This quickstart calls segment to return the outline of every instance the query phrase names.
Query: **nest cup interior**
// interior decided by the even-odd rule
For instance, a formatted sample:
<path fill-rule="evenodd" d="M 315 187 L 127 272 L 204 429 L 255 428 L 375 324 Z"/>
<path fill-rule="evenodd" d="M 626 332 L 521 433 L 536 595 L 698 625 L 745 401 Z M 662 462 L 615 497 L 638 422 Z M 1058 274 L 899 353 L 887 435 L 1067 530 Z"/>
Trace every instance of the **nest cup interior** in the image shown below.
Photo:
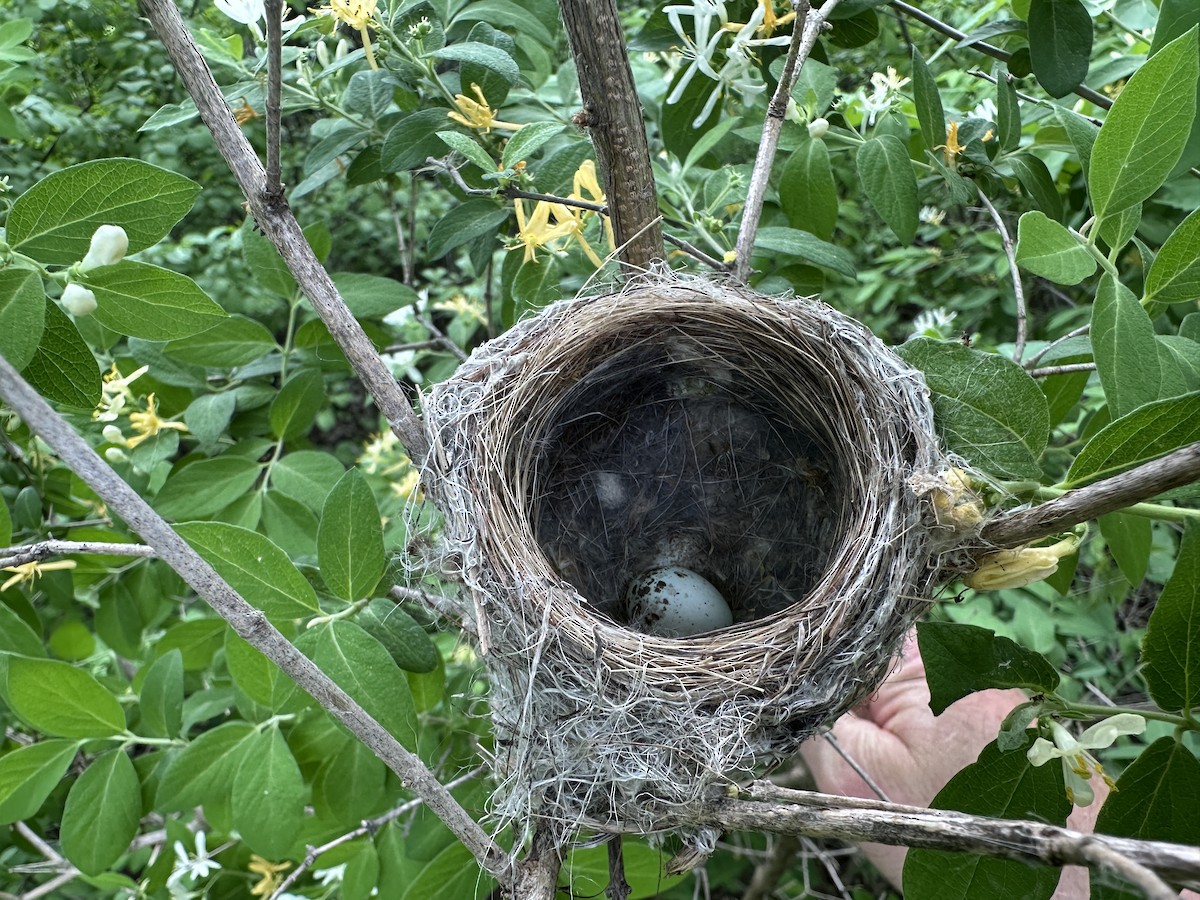
<path fill-rule="evenodd" d="M 630 597 L 630 584 L 662 566 L 685 567 L 713 583 L 730 606 L 734 623 L 753 622 L 799 603 L 821 577 L 846 528 L 846 510 L 855 508 L 854 483 L 846 471 L 850 455 L 835 387 L 813 358 L 773 333 L 714 328 L 702 316 L 631 323 L 628 329 L 605 337 L 613 352 L 600 355 L 585 342 L 572 352 L 586 368 L 538 425 L 527 513 L 538 544 L 558 574 L 573 585 L 594 610 L 635 631 L 655 626 Z"/>

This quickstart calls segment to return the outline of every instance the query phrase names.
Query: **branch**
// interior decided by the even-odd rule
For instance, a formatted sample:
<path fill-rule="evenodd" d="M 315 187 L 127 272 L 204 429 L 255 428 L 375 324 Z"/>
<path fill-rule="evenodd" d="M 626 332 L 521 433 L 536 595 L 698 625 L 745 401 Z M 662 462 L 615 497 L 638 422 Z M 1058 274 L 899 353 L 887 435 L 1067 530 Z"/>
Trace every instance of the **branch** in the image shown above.
<path fill-rule="evenodd" d="M 405 787 L 416 793 L 478 859 L 480 866 L 506 884 L 511 878 L 507 855 L 466 812 L 416 755 L 404 747 L 308 658 L 295 648 L 265 617 L 242 598 L 152 508 L 98 456 L 92 448 L 23 379 L 4 357 L 0 357 L 0 397 L 70 468 L 166 562 L 244 639 L 268 658 L 356 736 L 398 775 Z"/>
<path fill-rule="evenodd" d="M 1200 478 L 1200 441 L 1123 473 L 1087 486 L 1069 491 L 1062 496 L 1033 508 L 1002 514 L 991 520 L 982 530 L 981 539 L 990 547 L 1014 547 L 1061 531 L 1074 525 L 1123 509 L 1169 490 L 1187 485 Z"/>
<path fill-rule="evenodd" d="M 818 10 L 812 10 L 810 0 L 796 0 L 795 6 L 797 14 L 793 27 L 792 39 L 776 90 L 769 104 L 763 127 L 762 136 L 753 171 L 736 244 L 736 258 L 733 271 L 734 280 L 744 284 L 750 273 L 750 262 L 770 175 L 791 93 L 802 68 L 811 52 L 828 16 L 841 0 L 826 0 Z"/>
<path fill-rule="evenodd" d="M 629 62 L 615 0 L 559 0 L 559 6 L 577 68 L 584 109 L 576 120 L 590 131 L 601 180 L 610 212 L 616 245 L 621 248 L 620 259 L 627 267 L 642 271 L 665 256 L 655 185 L 642 111 Z"/>
<path fill-rule="evenodd" d="M 857 842 L 873 842 L 906 847 L 963 852 L 1053 866 L 1074 865 L 1094 867 L 1112 865 L 1119 856 L 1147 886 L 1152 882 L 1164 889 L 1161 878 L 1190 885 L 1200 883 L 1200 848 L 1158 841 L 1142 841 L 1097 834 L 1085 834 L 1060 827 L 1029 821 L 996 819 L 957 812 L 793 790 L 760 781 L 748 786 L 739 797 L 714 801 L 703 814 L 675 822 L 669 809 L 663 809 L 664 825 L 701 825 L 730 830 L 755 831 Z"/>
<path fill-rule="evenodd" d="M 282 42 L 281 29 L 283 12 L 281 0 L 265 0 L 267 50 L 268 54 L 268 74 L 265 119 L 267 162 L 263 192 L 275 198 L 281 198 L 283 190 L 281 179 L 281 156 L 280 133 L 281 109 L 281 54 Z"/>
<path fill-rule="evenodd" d="M 1015 257 L 1015 248 L 1009 232 L 1000 214 L 981 188 L 977 186 L 979 197 L 987 209 L 1002 239 L 1002 244 L 1009 266 L 1016 304 L 1017 334 L 1013 354 L 1014 362 L 1020 364 L 1024 354 L 1027 338 L 1027 311 L 1025 297 L 1019 269 Z"/>
<path fill-rule="evenodd" d="M 268 193 L 265 169 L 234 119 L 212 75 L 185 26 L 172 0 L 142 0 L 142 8 L 154 27 L 222 155 L 240 185 L 251 212 L 264 234 L 274 243 L 295 278 L 413 460 L 419 466 L 429 449 L 421 422 L 312 251 L 283 195 Z"/>
<path fill-rule="evenodd" d="M 909 16 L 937 32 L 961 42 L 970 37 L 965 33 L 902 0 L 890 0 L 890 5 L 899 12 Z M 1113 100 L 1082 84 L 1072 89 L 1076 95 L 1106 110 L 1111 108 Z M 1013 55 L 995 46 L 982 41 L 973 41 L 966 45 L 982 54 L 1007 63 Z"/>
<path fill-rule="evenodd" d="M 1095 363 L 1075 363 L 1031 369 L 1028 373 L 1031 377 L 1036 378 L 1047 377 L 1060 374 L 1066 374 L 1074 372 L 1088 372 L 1095 371 L 1096 367 Z"/>
<path fill-rule="evenodd" d="M 101 555 L 148 558 L 156 555 L 154 549 L 143 544 L 108 542 L 48 540 L 32 544 L 0 548 L 0 568 L 22 565 L 32 562 L 39 562 L 54 556 L 67 555 Z"/>

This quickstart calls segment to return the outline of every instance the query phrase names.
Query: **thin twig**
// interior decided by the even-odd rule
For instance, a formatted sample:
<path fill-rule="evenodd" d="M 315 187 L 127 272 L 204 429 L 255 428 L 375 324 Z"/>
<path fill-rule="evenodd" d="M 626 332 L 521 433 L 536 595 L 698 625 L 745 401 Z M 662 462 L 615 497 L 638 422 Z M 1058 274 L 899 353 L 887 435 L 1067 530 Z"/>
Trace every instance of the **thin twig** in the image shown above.
<path fill-rule="evenodd" d="M 442 347 L 456 357 L 460 362 L 464 361 L 468 358 L 468 354 L 445 334 L 439 327 L 434 324 L 431 317 L 418 318 L 418 320 L 433 336 L 435 340 L 439 341 Z"/>
<path fill-rule="evenodd" d="M 623 856 L 623 839 L 620 834 L 610 836 L 607 842 L 609 865 L 609 883 L 605 892 L 606 900 L 628 900 L 631 890 L 626 878 Z"/>
<path fill-rule="evenodd" d="M 1169 490 L 1189 484 L 1200 478 L 1200 441 L 1116 476 L 1076 489 L 1036 507 L 999 515 L 982 528 L 981 539 L 989 547 L 1015 547 L 1058 532 L 1072 526 L 1133 505 Z"/>
<path fill-rule="evenodd" d="M 508 855 L 446 790 L 418 756 L 404 747 L 351 697 L 294 646 L 265 617 L 222 580 L 209 563 L 185 542 L 37 393 L 5 359 L 0 356 L 0 397 L 57 455 L 77 475 L 203 599 L 232 626 L 235 632 L 269 659 L 355 735 L 397 774 L 405 786 L 421 797 L 478 860 L 482 868 L 506 884 L 512 878 Z"/>
<path fill-rule="evenodd" d="M 821 735 L 833 748 L 836 752 L 864 782 L 881 801 L 890 802 L 890 799 L 882 787 L 877 784 L 871 776 L 841 745 L 832 730 L 827 730 Z"/>
<path fill-rule="evenodd" d="M 791 93 L 802 68 L 811 53 L 828 17 L 841 0 L 826 0 L 818 10 L 812 10 L 810 0 L 797 0 L 794 4 L 796 12 L 791 42 L 776 90 L 769 104 L 763 127 L 760 145 L 749 184 L 749 188 L 735 247 L 736 257 L 733 267 L 733 277 L 736 282 L 745 284 L 749 276 L 752 252 L 761 216 L 766 191 Z"/>
<path fill-rule="evenodd" d="M 414 266 L 412 257 L 405 234 L 405 225 L 396 198 L 396 192 L 393 186 L 384 181 L 383 188 L 388 201 L 397 240 L 397 247 L 401 262 L 403 283 L 410 287 L 415 287 Z"/>
<path fill-rule="evenodd" d="M 262 164 L 241 131 L 211 73 L 182 20 L 173 0 L 141 0 L 142 8 L 157 33 L 225 161 L 236 178 L 257 224 L 275 245 L 302 289 L 415 463 L 421 464 L 429 448 L 420 420 L 318 260 L 283 197 L 265 192 L 266 174 Z"/>
<path fill-rule="evenodd" d="M 575 207 L 605 215 L 609 213 L 609 205 L 568 197 L 564 197 L 525 190 L 512 185 L 491 189 L 472 188 L 465 182 L 458 168 L 445 159 L 428 157 L 425 163 L 449 176 L 459 190 L 469 196 L 493 198 L 504 196 L 509 199 L 527 199 L 535 201 L 542 201 Z"/>
<path fill-rule="evenodd" d="M 266 0 L 265 5 L 268 66 L 265 125 L 266 135 L 266 164 L 264 191 L 267 195 L 277 197 L 282 194 L 281 171 L 281 92 L 282 0 Z"/>
<path fill-rule="evenodd" d="M 1179 894 L 1171 888 L 1152 870 L 1097 842 L 1085 840 L 1080 844 L 1080 851 L 1093 867 L 1113 872 L 1134 886 L 1149 900 L 1178 900 Z"/>
<path fill-rule="evenodd" d="M 727 272 L 731 269 L 728 264 L 706 253 L 682 238 L 664 232 L 663 237 L 666 242 L 671 244 L 700 261 L 723 273 Z"/>
<path fill-rule="evenodd" d="M 980 69 L 971 69 L 967 74 L 986 81 L 994 85 L 997 84 L 997 79 L 992 75 Z M 1015 95 L 1021 100 L 1031 104 L 1046 106 L 1046 101 L 1020 91 L 1015 91 Z M 1103 124 L 1103 120 L 1098 118 L 1076 113 L 1098 127 Z M 900 22 L 904 21 L 903 16 L 897 18 Z"/>
<path fill-rule="evenodd" d="M 1020 364 L 1024 353 L 1027 340 L 1027 309 L 1020 271 L 1016 261 L 1014 244 L 1001 215 L 981 188 L 977 186 L 978 195 L 988 211 L 1002 239 L 1003 248 L 1008 261 L 1016 305 L 1017 333 L 1013 356 L 1014 362 Z"/>
<path fill-rule="evenodd" d="M 1025 368 L 1030 369 L 1036 367 L 1038 362 L 1040 362 L 1048 352 L 1073 338 L 1085 335 L 1090 332 L 1091 327 L 1090 323 L 1085 325 L 1081 326 L 1054 340 L 1038 351 L 1025 362 Z"/>
<path fill-rule="evenodd" d="M 48 860 L 57 864 L 61 864 L 66 862 L 65 858 L 57 851 L 47 843 L 23 821 L 18 821 L 15 826 L 19 834 Z"/>
<path fill-rule="evenodd" d="M 77 878 L 82 873 L 73 867 L 72 869 L 21 895 L 19 900 L 38 900 L 43 897 L 51 897 L 62 888 Z"/>
<path fill-rule="evenodd" d="M 742 900 L 764 900 L 772 896 L 782 876 L 790 867 L 801 845 L 801 839 L 791 835 L 781 835 L 776 840 L 766 860 L 756 867 L 746 890 L 742 896 Z"/>
<path fill-rule="evenodd" d="M 1095 363 L 1087 362 L 1045 367 L 1029 370 L 1028 374 L 1034 378 L 1041 378 L 1050 376 L 1075 372 L 1084 372 L 1095 371 L 1096 367 Z"/>
<path fill-rule="evenodd" d="M 323 854 L 337 847 L 361 837 L 372 836 L 384 825 L 422 806 L 425 802 L 420 798 L 415 798 L 404 803 L 375 818 L 364 820 L 358 828 L 343 834 L 319 846 L 308 845 L 304 858 L 295 869 L 285 878 L 271 895 L 271 900 L 281 897 L 304 873 L 308 871 Z M 484 766 L 479 766 L 445 784 L 447 790 L 451 790 L 477 777 L 485 771 Z"/>
<path fill-rule="evenodd" d="M 153 548 L 143 544 L 108 542 L 47 540 L 29 545 L 0 548 L 0 567 L 8 567 L 21 565 L 31 562 L 39 562 L 54 556 L 71 555 L 97 555 L 150 558 L 156 555 Z"/>
<path fill-rule="evenodd" d="M 933 30 L 961 42 L 969 36 L 965 33 L 902 0 L 890 0 L 890 5 L 897 10 L 924 24 Z M 972 41 L 966 46 L 994 59 L 1007 63 L 1012 58 L 1011 54 L 991 44 L 981 41 Z M 1072 90 L 1078 96 L 1106 110 L 1111 108 L 1112 100 L 1084 85 L 1079 85 Z"/>

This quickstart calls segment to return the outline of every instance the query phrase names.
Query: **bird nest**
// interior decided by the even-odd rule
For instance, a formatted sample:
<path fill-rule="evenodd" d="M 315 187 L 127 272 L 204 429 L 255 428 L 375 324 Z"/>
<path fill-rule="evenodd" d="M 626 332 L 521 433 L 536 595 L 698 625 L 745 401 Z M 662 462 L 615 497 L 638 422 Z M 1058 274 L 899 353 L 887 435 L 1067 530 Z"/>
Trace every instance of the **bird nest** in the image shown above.
<path fill-rule="evenodd" d="M 938 535 L 929 504 L 909 486 L 944 471 L 924 381 L 858 323 L 816 301 L 774 299 L 711 283 L 654 279 L 616 294 L 560 302 L 478 349 L 451 380 L 434 388 L 425 402 L 431 476 L 443 514 L 444 555 L 465 585 L 482 654 L 491 675 L 498 816 L 557 825 L 562 836 L 574 827 L 646 832 L 681 826 L 733 780 L 793 752 L 801 741 L 874 690 L 933 585 Z M 728 603 L 732 625 L 682 637 L 656 633 L 627 596 L 641 574 L 662 565 L 683 566 L 712 583 Z"/>

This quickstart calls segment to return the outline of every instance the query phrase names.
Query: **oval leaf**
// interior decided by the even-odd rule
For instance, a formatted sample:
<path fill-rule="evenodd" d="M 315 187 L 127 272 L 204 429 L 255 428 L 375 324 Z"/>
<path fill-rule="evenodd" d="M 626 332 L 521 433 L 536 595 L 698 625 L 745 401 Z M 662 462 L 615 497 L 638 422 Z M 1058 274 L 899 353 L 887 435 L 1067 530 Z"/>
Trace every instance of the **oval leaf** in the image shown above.
<path fill-rule="evenodd" d="M 300 770 L 277 725 L 272 725 L 248 742 L 233 780 L 232 789 L 233 824 L 249 848 L 267 859 L 283 859 L 291 854 L 303 821 L 305 786 Z"/>
<path fill-rule="evenodd" d="M 1195 709 L 1200 703 L 1200 526 L 1189 523 L 1185 530 L 1173 573 L 1161 593 L 1149 620 L 1142 650 L 1144 667 L 1143 672 L 1151 696 L 1160 708 L 1175 712 Z"/>
<path fill-rule="evenodd" d="M 102 390 L 102 377 L 95 357 L 70 318 L 56 304 L 46 303 L 45 308 L 45 324 L 37 351 L 22 372 L 26 380 L 46 398 L 62 404 L 83 409 L 91 409 L 99 402 Z"/>
<path fill-rule="evenodd" d="M 262 464 L 240 457 L 226 456 L 193 462 L 170 476 L 155 500 L 154 505 L 161 516 L 176 520 L 198 518 L 216 513 L 241 497 L 254 485 L 262 471 Z"/>
<path fill-rule="evenodd" d="M 1140 406 L 1159 400 L 1163 393 L 1164 385 L 1154 327 L 1148 314 L 1130 290 L 1107 273 L 1099 283 L 1092 312 L 1091 338 L 1097 370 L 1114 419 L 1122 417 Z"/>
<path fill-rule="evenodd" d="M 512 85 L 516 84 L 520 77 L 520 71 L 512 56 L 497 47 L 477 41 L 466 41 L 447 46 L 431 52 L 425 56 L 436 59 L 470 63 L 486 68 Z"/>
<path fill-rule="evenodd" d="M 94 314 L 97 321 L 116 332 L 133 337 L 156 341 L 172 340 L 189 336 L 210 328 L 227 315 L 191 278 L 159 267 L 124 259 L 118 264 L 101 268 L 88 273 L 86 285 L 95 293 L 98 305 Z"/>
<path fill-rule="evenodd" d="M 427 248 L 430 257 L 437 258 L 477 238 L 497 230 L 509 218 L 509 210 L 490 200 L 478 198 L 469 200 L 453 208 L 434 225 L 430 232 Z"/>
<path fill-rule="evenodd" d="M 1200 392 L 1194 392 L 1142 406 L 1106 426 L 1089 441 L 1073 462 L 1063 487 L 1072 488 L 1103 478 L 1107 478 L 1200 440 Z"/>
<path fill-rule="evenodd" d="M 373 494 L 363 475 L 356 469 L 350 469 L 328 494 L 323 507 L 317 536 L 318 558 L 322 578 L 330 591 L 346 601 L 353 602 L 370 595 L 384 572 L 385 559 L 380 514 Z"/>
<path fill-rule="evenodd" d="M 75 741 L 47 740 L 21 747 L 0 757 L 0 825 L 6 825 L 34 816 L 66 772 L 77 752 L 78 745 Z"/>
<path fill-rule="evenodd" d="M 89 673 L 64 662 L 13 656 L 8 662 L 7 688 L 11 707 L 18 715 L 36 729 L 50 735 L 71 738 L 100 738 L 118 735 L 126 730 L 125 715 L 118 700 Z"/>
<path fill-rule="evenodd" d="M 62 819 L 60 840 L 64 855 L 85 874 L 95 876 L 105 871 L 127 850 L 138 829 L 142 806 L 140 783 L 132 762 L 123 750 L 117 749 L 98 756 L 76 781 L 68 794 Z"/>
<path fill-rule="evenodd" d="M 1032 273 L 1059 284 L 1070 285 L 1077 284 L 1094 273 L 1098 262 L 1073 234 L 1062 225 L 1047 216 L 1044 212 L 1035 210 L 1023 214 L 1018 223 L 1018 239 L 1016 247 L 1016 261 L 1023 268 Z"/>
<path fill-rule="evenodd" d="M 1092 17 L 1080 0 L 1032 0 L 1029 7 L 1028 32 L 1032 69 L 1039 82 L 1052 97 L 1059 98 L 1068 95 L 1085 80 L 1089 66 L 1093 37 Z"/>
<path fill-rule="evenodd" d="M 1152 262 L 1146 278 L 1145 303 L 1154 300 L 1167 303 L 1190 301 L 1200 297 L 1200 210 L 1196 210 L 1185 218 L 1168 238 Z"/>
<path fill-rule="evenodd" d="M 31 361 L 38 347 L 45 325 L 45 310 L 47 302 L 40 275 L 35 270 L 10 267 L 0 271 L 0 354 L 19 371 Z"/>
<path fill-rule="evenodd" d="M 182 721 L 182 709 L 184 697 L 184 669 L 181 649 L 175 648 L 164 654 L 152 663 L 143 681 L 140 694 L 141 732 L 151 737 L 170 738 L 178 736 Z"/>
<path fill-rule="evenodd" d="M 833 235 L 838 213 L 838 197 L 828 151 L 823 140 L 803 139 L 782 168 L 778 190 L 781 205 L 788 217 L 789 225 L 793 228 L 805 230 L 828 242 Z"/>
<path fill-rule="evenodd" d="M 1114 790 L 1105 802 L 1096 821 L 1096 831 L 1103 834 L 1144 840 L 1167 841 L 1193 847 L 1200 844 L 1200 819 L 1194 813 L 1200 806 L 1200 762 L 1184 744 L 1170 737 L 1162 737 L 1145 749 L 1121 775 Z"/>
<path fill-rule="evenodd" d="M 830 269 L 853 279 L 857 276 L 856 263 L 853 256 L 843 248 L 825 241 L 810 233 L 793 228 L 777 227 L 764 227 L 759 229 L 754 246 L 756 252 L 764 250 L 793 257 L 811 264 Z"/>
<path fill-rule="evenodd" d="M 856 159 L 858 175 L 868 199 L 884 221 L 903 244 L 909 244 L 914 240 L 918 224 L 919 208 L 916 177 L 905 145 L 897 136 L 887 134 L 869 140 L 859 147 Z"/>

